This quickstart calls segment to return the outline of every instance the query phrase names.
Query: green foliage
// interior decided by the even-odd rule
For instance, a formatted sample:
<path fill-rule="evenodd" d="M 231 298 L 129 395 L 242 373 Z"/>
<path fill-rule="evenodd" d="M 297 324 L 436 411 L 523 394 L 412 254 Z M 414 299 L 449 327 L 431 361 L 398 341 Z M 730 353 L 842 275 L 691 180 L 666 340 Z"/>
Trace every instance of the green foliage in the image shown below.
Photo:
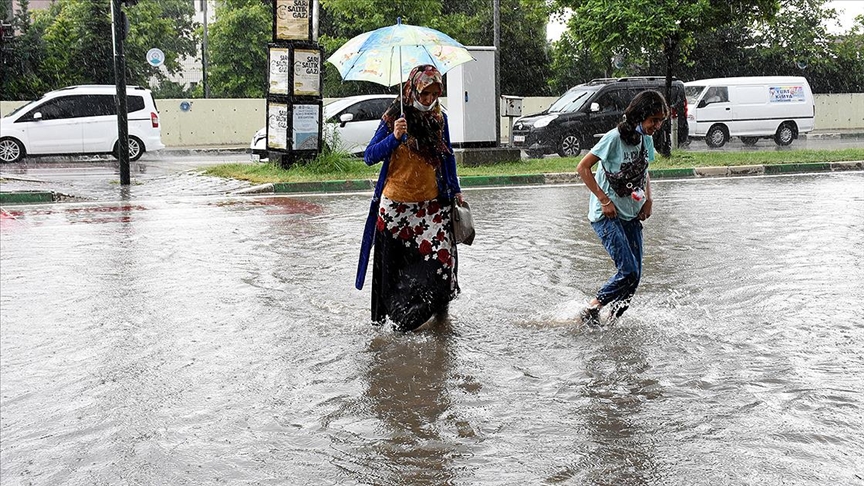
<path fill-rule="evenodd" d="M 673 150 L 671 157 L 655 160 L 651 165 L 651 169 L 716 167 L 750 165 L 766 165 L 850 161 L 864 160 L 864 149 L 853 148 L 838 150 L 793 150 L 771 151 L 701 151 Z M 272 164 L 227 164 L 209 167 L 204 172 L 209 175 L 248 181 L 257 184 L 275 182 L 296 182 L 363 179 L 376 178 L 381 164 L 369 167 L 359 158 L 344 158 L 338 168 L 327 172 L 325 163 L 316 164 L 314 169 L 307 165 L 298 164 L 286 170 Z M 550 158 L 523 160 L 518 162 L 458 168 L 460 177 L 474 176 L 536 174 L 555 173 L 574 173 L 580 158 Z"/>
<path fill-rule="evenodd" d="M 332 53 L 351 38 L 364 32 L 395 24 L 397 17 L 401 16 L 403 23 L 430 27 L 445 33 L 465 45 L 474 46 L 494 46 L 492 2 L 485 0 L 446 1 L 414 0 L 399 2 L 380 0 L 321 0 L 320 42 L 327 53 Z M 500 5 L 500 37 L 501 51 L 499 55 L 501 94 L 536 96 L 549 94 L 547 83 L 543 81 L 549 74 L 549 62 L 545 37 L 545 32 L 549 11 L 544 2 L 528 0 L 501 0 Z M 370 83 L 358 82 L 343 82 L 335 68 L 328 64 L 325 71 L 325 97 L 338 97 L 358 94 L 393 93 L 398 91 Z"/>
<path fill-rule="evenodd" d="M 16 100 L 33 99 L 50 90 L 77 84 L 114 84 L 114 51 L 110 0 L 57 0 L 46 10 L 30 11 L 28 0 L 16 0 L 21 10 L 12 20 L 18 32 L 8 69 L 1 88 L 4 99 Z M 195 55 L 197 43 L 194 36 L 192 17 L 195 9 L 188 0 L 141 0 L 136 6 L 125 8 L 131 28 L 125 43 L 127 84 L 148 85 L 151 79 L 166 80 L 164 73 L 148 64 L 145 58 L 146 51 L 153 47 L 159 47 L 166 55 L 166 68 L 170 73 L 180 70 L 179 57 Z"/>
<path fill-rule="evenodd" d="M 556 6 L 560 8 L 569 7 L 574 11 L 569 24 L 570 30 L 589 46 L 591 51 L 610 54 L 610 68 L 616 76 L 631 75 L 662 53 L 663 63 L 662 73 L 671 79 L 674 74 L 675 64 L 686 60 L 695 45 L 695 37 L 701 33 L 711 32 L 740 18 L 752 20 L 772 18 L 777 8 L 776 0 L 739 0 L 731 2 L 720 2 L 701 0 L 556 0 Z"/>
<path fill-rule="evenodd" d="M 272 40 L 272 16 L 271 7 L 257 0 L 234 0 L 217 9 L 217 21 L 210 25 L 208 47 L 208 80 L 211 97 L 222 98 L 261 98 L 266 95 L 268 67 L 267 62 L 267 44 Z"/>

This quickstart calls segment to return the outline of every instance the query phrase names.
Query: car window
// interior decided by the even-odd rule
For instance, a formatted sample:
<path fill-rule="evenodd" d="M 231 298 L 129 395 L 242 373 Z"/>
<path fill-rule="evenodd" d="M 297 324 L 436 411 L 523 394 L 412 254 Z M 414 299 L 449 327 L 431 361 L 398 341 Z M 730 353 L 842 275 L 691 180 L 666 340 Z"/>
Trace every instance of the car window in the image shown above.
<path fill-rule="evenodd" d="M 391 99 L 378 99 L 374 101 L 372 109 L 374 119 L 381 119 L 386 111 L 392 103 L 394 101 Z"/>
<path fill-rule="evenodd" d="M 116 115 L 116 110 L 114 95 L 85 95 L 80 98 L 82 98 L 82 102 L 79 107 L 80 116 L 97 116 Z"/>
<path fill-rule="evenodd" d="M 571 89 L 563 95 L 550 106 L 548 110 L 549 113 L 565 113 L 574 112 L 580 109 L 589 98 L 595 91 L 593 90 L 575 90 Z"/>
<path fill-rule="evenodd" d="M 710 87 L 706 92 L 705 96 L 703 97 L 703 101 L 705 105 L 722 102 L 728 102 L 728 87 Z"/>
<path fill-rule="evenodd" d="M 80 96 L 66 96 L 52 99 L 32 109 L 29 113 L 22 117 L 19 121 L 34 121 L 33 115 L 40 112 L 43 120 L 51 120 L 72 118 L 75 117 L 75 109 L 78 105 Z"/>
<path fill-rule="evenodd" d="M 145 106 L 144 100 L 142 96 L 136 96 L 127 96 L 127 111 L 130 113 L 137 111 L 144 110 Z"/>
<path fill-rule="evenodd" d="M 620 112 L 624 110 L 628 103 L 626 90 L 611 89 L 601 94 L 596 101 L 599 104 L 601 113 Z"/>
<path fill-rule="evenodd" d="M 341 113 L 350 113 L 354 116 L 353 121 L 361 121 L 376 120 L 380 119 L 383 114 L 383 111 L 380 107 L 380 100 L 372 99 L 374 100 L 365 100 L 357 103 L 349 107 Z"/>
<path fill-rule="evenodd" d="M 695 106 L 698 100 L 699 95 L 701 94 L 704 89 L 704 86 L 699 86 L 693 85 L 691 86 L 685 86 L 685 92 L 688 104 Z"/>

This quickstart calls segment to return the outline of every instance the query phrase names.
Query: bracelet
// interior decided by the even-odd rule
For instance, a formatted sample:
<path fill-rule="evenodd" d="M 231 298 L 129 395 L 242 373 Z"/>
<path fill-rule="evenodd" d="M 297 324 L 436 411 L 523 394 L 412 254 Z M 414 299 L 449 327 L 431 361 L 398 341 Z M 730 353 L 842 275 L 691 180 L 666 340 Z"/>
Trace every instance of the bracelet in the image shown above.
<path fill-rule="evenodd" d="M 613 203 L 613 201 L 611 199 L 605 203 L 601 203 L 601 206 L 606 207 L 604 206 L 608 206 L 608 205 Z"/>

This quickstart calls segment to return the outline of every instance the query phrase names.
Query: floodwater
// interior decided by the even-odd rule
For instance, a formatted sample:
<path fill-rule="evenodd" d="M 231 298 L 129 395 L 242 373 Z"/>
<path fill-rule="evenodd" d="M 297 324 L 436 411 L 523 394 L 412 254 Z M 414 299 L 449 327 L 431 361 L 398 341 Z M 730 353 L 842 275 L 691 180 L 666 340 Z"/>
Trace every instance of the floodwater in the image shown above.
<path fill-rule="evenodd" d="M 0 221 L 0 384 L 0 478 L 3 484 L 379 484 L 525 485 L 530 484 L 653 485 L 793 485 L 864 484 L 864 356 L 864 172 L 655 182 L 655 215 L 645 223 L 645 277 L 629 313 L 612 327 L 593 331 L 574 324 L 579 310 L 613 269 L 586 220 L 587 190 L 579 185 L 466 191 L 479 228 L 475 245 L 460 248 L 461 296 L 451 304 L 451 325 L 408 336 L 368 324 L 369 293 L 352 289 L 367 194 L 304 197 L 157 199 L 114 203 L 18 207 Z"/>

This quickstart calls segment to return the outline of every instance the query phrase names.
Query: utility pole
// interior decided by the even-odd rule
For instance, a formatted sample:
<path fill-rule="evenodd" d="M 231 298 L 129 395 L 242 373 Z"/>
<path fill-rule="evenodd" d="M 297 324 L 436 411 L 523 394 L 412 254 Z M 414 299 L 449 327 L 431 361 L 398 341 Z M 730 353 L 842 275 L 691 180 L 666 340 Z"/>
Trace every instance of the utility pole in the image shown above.
<path fill-rule="evenodd" d="M 495 147 L 500 147 L 501 130 L 500 123 L 500 109 L 501 101 L 500 78 L 500 0 L 494 0 L 493 5 L 493 39 L 495 51 L 494 52 L 494 66 L 495 88 L 495 122 L 496 126 L 495 135 L 496 133 Z"/>
<path fill-rule="evenodd" d="M 209 99 L 209 84 L 207 78 L 208 60 L 207 56 L 208 44 L 208 0 L 202 0 L 203 24 L 203 33 L 202 56 L 202 82 L 204 86 L 204 97 Z"/>
<path fill-rule="evenodd" d="M 127 30 L 125 13 L 121 8 L 121 0 L 112 0 L 112 13 L 114 56 L 114 67 L 116 91 L 115 101 L 117 116 L 118 138 L 117 156 L 120 164 L 120 186 L 127 186 L 131 184 L 129 161 L 128 130 L 128 112 L 126 92 L 126 67 L 124 51 L 124 42 Z M 127 5 L 132 4 L 138 0 L 124 0 Z"/>

